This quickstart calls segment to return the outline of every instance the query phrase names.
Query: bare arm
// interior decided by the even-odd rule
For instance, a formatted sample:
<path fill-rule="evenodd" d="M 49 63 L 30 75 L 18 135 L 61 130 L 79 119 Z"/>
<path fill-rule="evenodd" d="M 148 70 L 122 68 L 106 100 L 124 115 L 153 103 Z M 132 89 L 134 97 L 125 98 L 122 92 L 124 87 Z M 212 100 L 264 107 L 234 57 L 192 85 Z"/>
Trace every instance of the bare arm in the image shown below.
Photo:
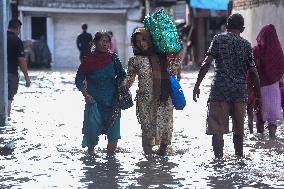
<path fill-rule="evenodd" d="M 168 74 L 172 76 L 172 75 L 176 75 L 178 80 L 182 79 L 181 78 L 181 57 L 180 59 L 182 51 L 181 49 L 181 51 L 174 55 L 175 54 L 168 54 L 167 56 L 167 60 L 168 64 L 167 69 Z"/>
<path fill-rule="evenodd" d="M 261 95 L 260 90 L 260 82 L 258 72 L 257 73 L 256 69 L 252 69 L 254 70 L 250 70 L 250 73 L 252 78 L 254 89 L 254 93 L 255 91 L 256 98 L 260 98 Z"/>
<path fill-rule="evenodd" d="M 76 87 L 80 90 L 83 95 L 85 99 L 85 102 L 88 104 L 94 103 L 94 100 L 92 96 L 88 93 L 87 89 L 87 85 L 86 76 L 85 74 L 78 71 L 75 78 L 75 83 Z"/>
<path fill-rule="evenodd" d="M 253 84 L 254 92 L 256 99 L 256 103 L 255 101 L 256 107 L 254 108 L 259 109 L 260 109 L 261 105 L 261 97 L 260 86 L 260 82 L 257 70 L 255 68 L 250 70 L 249 69 L 249 73 L 252 79 Z"/>
<path fill-rule="evenodd" d="M 182 62 L 181 60 L 183 60 L 185 52 L 184 53 L 184 49 L 180 51 L 177 55 L 178 62 L 179 64 L 177 70 L 178 74 L 177 72 L 177 78 L 179 82 L 181 79 L 181 70 L 182 64 L 181 66 Z"/>
<path fill-rule="evenodd" d="M 197 102 L 197 98 L 199 98 L 200 91 L 199 87 L 203 79 L 207 73 L 209 69 L 214 58 L 212 57 L 214 56 L 208 55 L 207 55 L 204 60 L 199 72 L 197 80 L 194 87 L 193 94 L 193 99 L 196 103 Z"/>
<path fill-rule="evenodd" d="M 137 74 L 137 70 L 134 64 L 134 57 L 130 58 L 128 62 L 127 77 L 127 87 L 130 88 L 133 84 L 135 80 Z"/>
<path fill-rule="evenodd" d="M 27 65 L 26 61 L 24 57 L 19 57 L 18 59 L 18 63 L 21 70 L 24 76 L 26 83 L 26 87 L 29 87 L 31 83 L 28 73 Z"/>
<path fill-rule="evenodd" d="M 85 99 L 85 101 L 87 104 L 91 104 L 95 102 L 94 101 L 93 97 L 89 94 L 85 88 L 83 88 L 82 87 L 81 92 L 83 95 Z"/>

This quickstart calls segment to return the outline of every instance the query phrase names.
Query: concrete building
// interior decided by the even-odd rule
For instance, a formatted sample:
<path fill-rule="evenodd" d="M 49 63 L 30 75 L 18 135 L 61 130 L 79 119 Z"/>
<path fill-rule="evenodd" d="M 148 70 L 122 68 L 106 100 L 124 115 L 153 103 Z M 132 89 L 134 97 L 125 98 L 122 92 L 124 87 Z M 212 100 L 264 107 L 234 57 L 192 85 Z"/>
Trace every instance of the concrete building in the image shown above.
<path fill-rule="evenodd" d="M 284 0 L 233 0 L 233 13 L 237 12 L 243 15 L 245 19 L 245 30 L 242 35 L 252 43 L 252 45 L 256 45 L 256 38 L 262 26 L 268 24 L 274 24 L 276 28 L 280 42 L 281 42 L 282 48 L 284 47 L 284 21 L 283 23 L 284 17 Z"/>
<path fill-rule="evenodd" d="M 79 67 L 79 52 L 76 46 L 76 37 L 81 31 L 81 23 L 87 23 L 89 27 L 87 31 L 93 34 L 97 31 L 102 30 L 112 30 L 117 39 L 118 53 L 123 63 L 125 64 L 132 51 L 131 49 L 129 37 L 133 29 L 140 24 L 143 10 L 141 1 L 137 0 L 18 0 L 18 5 L 19 17 L 23 24 L 22 32 L 21 36 L 22 40 L 38 39 L 41 35 L 45 35 L 47 38 L 47 42 L 52 55 L 52 67 Z"/>

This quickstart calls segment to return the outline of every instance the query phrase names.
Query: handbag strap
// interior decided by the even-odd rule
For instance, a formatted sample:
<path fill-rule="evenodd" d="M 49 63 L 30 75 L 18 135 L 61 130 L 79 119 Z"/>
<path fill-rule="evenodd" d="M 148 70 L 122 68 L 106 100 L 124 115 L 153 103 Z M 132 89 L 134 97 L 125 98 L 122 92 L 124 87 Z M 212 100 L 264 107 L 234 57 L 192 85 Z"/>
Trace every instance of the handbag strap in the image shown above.
<path fill-rule="evenodd" d="M 118 82 L 120 83 L 121 79 L 120 80 L 119 75 L 118 72 L 119 74 L 118 67 L 117 56 L 114 52 L 112 56 L 112 57 L 114 64 L 115 77 Z"/>

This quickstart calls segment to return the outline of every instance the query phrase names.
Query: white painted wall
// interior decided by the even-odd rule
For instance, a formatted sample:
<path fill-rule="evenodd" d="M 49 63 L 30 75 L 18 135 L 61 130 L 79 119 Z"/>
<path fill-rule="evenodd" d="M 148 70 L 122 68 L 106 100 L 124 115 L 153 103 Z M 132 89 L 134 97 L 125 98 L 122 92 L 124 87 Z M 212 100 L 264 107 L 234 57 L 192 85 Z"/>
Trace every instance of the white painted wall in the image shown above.
<path fill-rule="evenodd" d="M 53 67 L 78 67 L 80 63 L 79 58 L 79 52 L 76 46 L 76 39 L 78 34 L 81 33 L 81 23 L 88 23 L 88 31 L 94 35 L 96 31 L 103 30 L 112 30 L 117 39 L 118 51 L 119 56 L 125 65 L 125 55 L 126 49 L 125 44 L 126 23 L 125 14 L 97 14 L 91 13 L 73 14 L 64 13 L 60 14 L 53 14 L 54 32 L 54 52 L 55 50 Z"/>
<path fill-rule="evenodd" d="M 23 27 L 21 31 L 23 33 L 23 37 L 22 40 L 31 40 L 32 35 L 31 22 L 31 16 L 27 15 L 28 16 L 24 16 L 23 19 Z"/>
<path fill-rule="evenodd" d="M 54 26 L 53 17 L 47 17 L 47 42 L 49 49 L 51 53 L 52 59 L 52 65 L 53 67 L 54 57 L 55 59 L 54 53 L 55 55 L 54 42 Z"/>
<path fill-rule="evenodd" d="M 284 6 L 277 6 L 269 4 L 267 5 L 262 5 L 262 6 L 250 9 L 234 11 L 232 12 L 237 12 L 243 15 L 245 20 L 245 30 L 242 35 L 245 38 L 251 42 L 253 46 L 256 45 L 256 38 L 259 32 L 263 25 L 270 24 L 271 24 L 275 25 L 277 32 L 282 48 L 283 50 L 284 48 Z"/>

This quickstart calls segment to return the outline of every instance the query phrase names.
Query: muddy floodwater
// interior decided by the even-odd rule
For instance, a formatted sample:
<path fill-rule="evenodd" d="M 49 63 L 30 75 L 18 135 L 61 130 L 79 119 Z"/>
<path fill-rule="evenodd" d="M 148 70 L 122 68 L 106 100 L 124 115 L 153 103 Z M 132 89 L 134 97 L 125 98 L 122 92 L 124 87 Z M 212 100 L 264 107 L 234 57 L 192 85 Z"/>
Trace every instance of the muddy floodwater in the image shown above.
<path fill-rule="evenodd" d="M 201 95 L 198 103 L 193 102 L 192 97 L 193 85 L 196 80 L 197 72 L 187 72 L 182 75 L 181 84 L 187 99 L 187 107 L 181 111 L 174 111 L 174 129 L 172 145 L 173 155 L 165 157 L 153 156 L 147 157 L 142 153 L 141 140 L 141 131 L 135 113 L 135 106 L 122 112 L 121 127 L 121 139 L 118 144 L 118 153 L 112 157 L 108 157 L 106 153 L 106 141 L 105 136 L 101 136 L 96 150 L 97 154 L 93 157 L 89 156 L 81 147 L 84 100 L 81 94 L 74 85 L 75 70 L 55 70 L 51 71 L 30 71 L 32 86 L 26 89 L 21 75 L 20 87 L 13 103 L 13 108 L 8 125 L 0 127 L 0 145 L 3 146 L 12 141 L 16 147 L 12 153 L 0 155 L 0 188 L 23 188 L 27 189 L 56 188 L 62 189 L 83 188 L 113 189 L 118 188 L 137 188 L 141 189 L 152 188 L 262 188 L 284 188 L 284 133 L 283 124 L 280 120 L 276 140 L 270 140 L 266 129 L 264 136 L 255 133 L 250 135 L 246 122 L 244 141 L 244 158 L 237 158 L 234 154 L 232 139 L 232 133 L 225 136 L 224 159 L 214 159 L 211 144 L 211 137 L 205 134 L 205 122 L 207 110 L 206 103 L 212 79 L 212 72 L 206 75 L 201 87 Z M 137 81 L 131 90 L 134 97 L 137 87 Z"/>

